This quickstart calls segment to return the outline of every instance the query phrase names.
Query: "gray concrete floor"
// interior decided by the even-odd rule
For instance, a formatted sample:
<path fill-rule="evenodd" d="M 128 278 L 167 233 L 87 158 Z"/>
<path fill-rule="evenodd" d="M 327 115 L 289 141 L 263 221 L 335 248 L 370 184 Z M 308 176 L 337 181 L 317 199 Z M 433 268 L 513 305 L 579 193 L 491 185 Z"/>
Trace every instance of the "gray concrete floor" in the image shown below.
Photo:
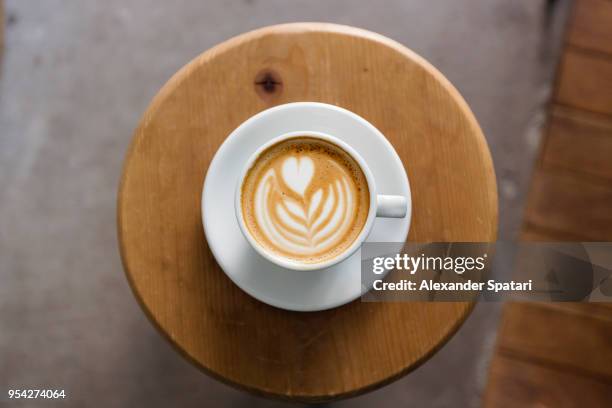
<path fill-rule="evenodd" d="M 353 25 L 376 31 L 402 42 L 432 62 L 458 87 L 476 114 L 491 146 L 497 173 L 501 197 L 500 238 L 513 239 L 520 224 L 521 210 L 561 38 L 561 24 L 569 6 L 560 0 L 553 20 L 546 20 L 543 0 L 337 1 L 305 0 L 127 1 L 9 0 L 6 5 L 6 45 L 0 73 L 0 363 L 0 406 L 17 406 L 5 399 L 7 388 L 65 388 L 68 395 L 62 406 L 234 406 L 265 407 L 286 405 L 250 396 L 214 381 L 183 360 L 155 331 L 134 301 L 121 269 L 115 234 L 115 196 L 122 160 L 134 126 L 154 94 L 178 68 L 206 49 L 238 33 L 269 24 L 294 21 L 326 21 Z M 338 403 L 337 407 L 394 406 L 479 406 L 498 317 L 499 305 L 480 304 L 459 333 L 433 358 L 412 374 L 374 393 Z"/>

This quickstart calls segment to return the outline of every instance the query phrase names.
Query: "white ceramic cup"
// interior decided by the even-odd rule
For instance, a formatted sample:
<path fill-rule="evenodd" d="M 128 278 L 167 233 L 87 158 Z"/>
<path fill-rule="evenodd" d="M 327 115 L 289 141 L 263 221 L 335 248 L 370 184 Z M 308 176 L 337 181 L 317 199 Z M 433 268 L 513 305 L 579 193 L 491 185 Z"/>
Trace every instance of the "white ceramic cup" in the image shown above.
<path fill-rule="evenodd" d="M 294 131 L 279 136 L 265 143 L 252 154 L 241 173 L 237 183 L 235 194 L 235 212 L 241 231 L 251 246 L 262 256 L 271 262 L 285 268 L 299 271 L 324 269 L 343 261 L 356 251 L 369 235 L 376 217 L 395 218 L 404 218 L 407 213 L 408 201 L 407 197 L 392 195 L 382 195 L 377 193 L 375 181 L 371 171 L 363 158 L 352 148 L 346 143 L 333 136 L 321 132 L 305 131 Z M 267 249 L 257 242 L 250 232 L 244 221 L 242 211 L 241 198 L 242 186 L 248 171 L 253 165 L 261 153 L 271 146 L 287 139 L 298 137 L 303 136 L 317 138 L 334 144 L 346 152 L 357 162 L 366 178 L 370 194 L 370 206 L 367 218 L 361 232 L 352 244 L 344 251 L 331 259 L 316 263 L 304 263 L 278 255 Z"/>

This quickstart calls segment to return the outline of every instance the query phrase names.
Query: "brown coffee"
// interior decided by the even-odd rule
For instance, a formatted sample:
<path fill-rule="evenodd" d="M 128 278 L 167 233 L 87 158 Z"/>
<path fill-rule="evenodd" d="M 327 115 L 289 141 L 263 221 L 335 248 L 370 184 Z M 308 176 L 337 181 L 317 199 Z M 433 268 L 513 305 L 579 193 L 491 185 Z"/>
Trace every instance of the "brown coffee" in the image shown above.
<path fill-rule="evenodd" d="M 338 146 L 322 139 L 304 136 L 284 140 L 268 148 L 260 154 L 245 176 L 241 192 L 241 209 L 246 226 L 255 240 L 263 247 L 275 254 L 295 261 L 312 264 L 332 259 L 341 254 L 357 239 L 366 222 L 370 206 L 370 195 L 366 178 L 358 163 L 348 153 Z"/>

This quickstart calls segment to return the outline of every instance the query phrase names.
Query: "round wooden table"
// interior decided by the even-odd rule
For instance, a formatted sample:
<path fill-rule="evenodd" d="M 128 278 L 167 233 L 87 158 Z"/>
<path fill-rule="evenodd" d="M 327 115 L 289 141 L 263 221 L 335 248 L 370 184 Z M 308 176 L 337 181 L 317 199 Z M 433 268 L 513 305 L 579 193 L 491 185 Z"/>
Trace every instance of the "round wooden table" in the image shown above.
<path fill-rule="evenodd" d="M 254 300 L 233 284 L 218 266 L 205 242 L 200 211 L 200 199 L 204 177 L 213 155 L 230 132 L 250 116 L 274 105 L 296 101 L 319 101 L 338 105 L 361 115 L 382 131 L 394 146 L 406 167 L 412 188 L 413 218 L 408 240 L 419 242 L 444 241 L 494 241 L 497 233 L 497 194 L 494 170 L 487 144 L 471 111 L 457 91 L 435 68 L 405 47 L 382 36 L 355 28 L 328 24 L 298 23 L 263 28 L 231 39 L 203 53 L 175 74 L 154 98 L 136 130 L 126 159 L 118 197 L 118 231 L 123 264 L 132 289 L 149 318 L 183 355 L 207 373 L 228 384 L 266 396 L 312 402 L 352 396 L 380 387 L 411 371 L 426 360 L 451 337 L 471 311 L 471 303 L 364 303 L 358 300 L 336 309 L 309 313 L 283 311 Z"/>

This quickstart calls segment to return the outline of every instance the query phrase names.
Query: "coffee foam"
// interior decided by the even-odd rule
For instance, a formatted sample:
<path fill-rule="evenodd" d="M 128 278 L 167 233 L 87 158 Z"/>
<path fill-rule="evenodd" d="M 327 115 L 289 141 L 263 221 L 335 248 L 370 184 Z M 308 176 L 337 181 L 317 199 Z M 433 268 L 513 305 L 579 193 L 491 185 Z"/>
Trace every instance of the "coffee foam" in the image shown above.
<path fill-rule="evenodd" d="M 348 153 L 330 142 L 306 136 L 301 136 L 282 141 L 270 147 L 260 154 L 245 176 L 241 192 L 241 207 L 244 221 L 251 234 L 259 244 L 277 255 L 305 263 L 318 263 L 334 258 L 346 250 L 356 239 L 365 225 L 370 206 L 369 192 L 366 178 L 358 164 Z"/>

